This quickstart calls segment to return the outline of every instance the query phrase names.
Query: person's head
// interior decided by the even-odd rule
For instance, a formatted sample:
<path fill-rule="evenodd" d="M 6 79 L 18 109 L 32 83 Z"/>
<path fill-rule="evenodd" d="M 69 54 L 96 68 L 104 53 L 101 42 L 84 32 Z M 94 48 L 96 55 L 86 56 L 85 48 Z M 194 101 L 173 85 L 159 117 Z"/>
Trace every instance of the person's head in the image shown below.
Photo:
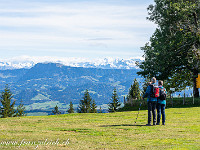
<path fill-rule="evenodd" d="M 159 80 L 158 83 L 159 86 L 163 86 L 163 81 L 161 80 Z"/>
<path fill-rule="evenodd" d="M 151 83 L 156 83 L 156 78 L 154 76 L 151 80 Z"/>

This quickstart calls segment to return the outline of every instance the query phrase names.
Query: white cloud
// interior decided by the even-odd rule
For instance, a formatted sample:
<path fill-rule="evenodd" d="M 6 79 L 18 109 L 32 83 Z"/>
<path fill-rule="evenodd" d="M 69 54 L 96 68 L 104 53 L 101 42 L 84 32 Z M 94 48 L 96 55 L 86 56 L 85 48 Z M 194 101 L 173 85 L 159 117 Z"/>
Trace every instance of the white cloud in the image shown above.
<path fill-rule="evenodd" d="M 97 51 L 102 48 L 104 48 L 111 53 L 116 53 L 112 50 L 117 49 L 118 52 L 123 47 L 123 53 L 131 53 L 129 49 L 139 49 L 149 38 L 155 27 L 155 26 L 144 18 L 147 17 L 146 6 L 122 5 L 108 4 L 91 2 L 83 3 L 64 3 L 60 4 L 50 3 L 47 5 L 43 5 L 37 2 L 38 3 L 34 3 L 32 8 L 30 3 L 28 8 L 0 8 L 0 42 L 0 48 L 9 49 L 19 48 L 22 49 L 44 49 L 64 51 L 71 49 L 78 50 L 76 51 L 87 49 Z M 25 7 L 28 3 L 24 3 Z M 95 39 L 97 40 L 90 40 Z"/>

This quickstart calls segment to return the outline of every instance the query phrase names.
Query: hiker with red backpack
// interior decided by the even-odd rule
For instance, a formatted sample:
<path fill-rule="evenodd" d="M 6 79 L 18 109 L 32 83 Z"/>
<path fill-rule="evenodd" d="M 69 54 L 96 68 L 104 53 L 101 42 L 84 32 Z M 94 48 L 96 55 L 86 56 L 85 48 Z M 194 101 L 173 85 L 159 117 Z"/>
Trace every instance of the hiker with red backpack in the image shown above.
<path fill-rule="evenodd" d="M 156 79 L 154 76 L 151 80 L 151 82 L 149 86 L 148 86 L 146 91 L 144 95 L 143 94 L 143 98 L 147 97 L 148 109 L 148 124 L 145 125 L 150 126 L 151 126 L 152 114 L 153 116 L 153 125 L 156 125 L 156 109 L 157 101 L 157 97 L 159 97 L 159 89 L 157 85 L 156 84 Z"/>
<path fill-rule="evenodd" d="M 158 86 L 160 90 L 160 96 L 158 97 L 157 106 L 157 121 L 156 125 L 160 125 L 160 121 L 161 115 L 162 113 L 162 125 L 165 125 L 165 115 L 166 99 L 167 93 L 165 88 L 163 86 L 163 81 L 159 80 L 158 82 Z"/>

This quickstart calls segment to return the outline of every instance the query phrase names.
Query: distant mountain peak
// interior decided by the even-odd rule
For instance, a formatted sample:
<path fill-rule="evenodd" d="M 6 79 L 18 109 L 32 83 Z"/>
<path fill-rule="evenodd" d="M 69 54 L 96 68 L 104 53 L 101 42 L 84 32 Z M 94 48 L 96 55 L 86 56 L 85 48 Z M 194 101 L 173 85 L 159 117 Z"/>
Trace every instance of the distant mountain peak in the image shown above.
<path fill-rule="evenodd" d="M 134 58 L 134 57 L 126 59 L 120 58 L 111 58 L 113 57 L 99 58 L 91 59 L 85 58 L 65 57 L 50 57 L 46 56 L 42 57 L 20 56 L 19 57 L 15 57 L 7 59 L 0 59 L 0 70 L 12 69 L 31 68 L 38 63 L 46 63 L 44 64 L 51 63 L 57 63 L 61 65 L 75 67 L 93 68 L 112 69 L 133 69 L 138 68 L 135 63 L 137 62 L 135 61 L 143 61 L 142 58 Z"/>

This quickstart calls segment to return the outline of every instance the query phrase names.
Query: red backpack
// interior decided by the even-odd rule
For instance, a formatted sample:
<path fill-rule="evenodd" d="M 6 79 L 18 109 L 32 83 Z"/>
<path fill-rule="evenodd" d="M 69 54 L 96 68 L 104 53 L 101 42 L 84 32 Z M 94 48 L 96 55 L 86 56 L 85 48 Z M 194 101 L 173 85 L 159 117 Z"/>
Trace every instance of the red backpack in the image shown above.
<path fill-rule="evenodd" d="M 160 91 L 158 86 L 153 84 L 149 85 L 151 86 L 151 93 L 150 97 L 154 98 L 158 98 L 160 95 Z"/>

